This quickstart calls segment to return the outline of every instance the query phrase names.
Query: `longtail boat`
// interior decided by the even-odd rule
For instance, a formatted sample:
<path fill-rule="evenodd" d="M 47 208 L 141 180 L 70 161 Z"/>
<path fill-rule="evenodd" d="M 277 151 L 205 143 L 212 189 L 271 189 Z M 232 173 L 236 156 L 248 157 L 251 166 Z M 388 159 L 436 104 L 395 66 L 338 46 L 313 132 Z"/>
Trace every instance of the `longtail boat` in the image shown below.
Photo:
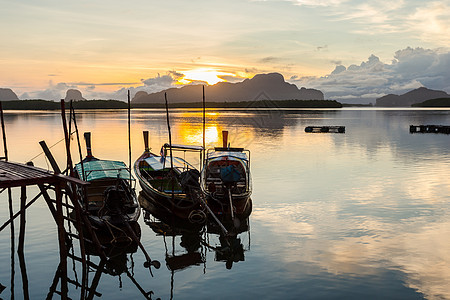
<path fill-rule="evenodd" d="M 130 239 L 125 233 L 130 227 L 140 236 L 140 230 L 135 230 L 140 213 L 140 209 L 135 190 L 132 183 L 135 180 L 124 162 L 120 161 L 98 159 L 92 155 L 91 147 L 90 132 L 86 132 L 84 135 L 86 141 L 87 155 L 82 161 L 75 165 L 74 170 L 75 176 L 90 183 L 85 192 L 79 191 L 84 196 L 82 205 L 86 208 L 90 221 L 95 227 L 113 235 L 113 239 L 123 238 Z"/>
<path fill-rule="evenodd" d="M 208 150 L 206 154 L 204 166 L 201 175 L 200 183 L 202 191 L 206 197 L 208 205 L 214 212 L 226 214 L 230 214 L 233 219 L 237 214 L 240 218 L 249 216 L 252 208 L 252 202 L 250 197 L 252 192 L 252 186 L 250 170 L 250 151 L 243 148 L 234 148 L 227 145 L 228 131 L 223 131 L 223 147 L 216 147 Z"/>
<path fill-rule="evenodd" d="M 148 138 L 148 131 L 144 131 L 144 139 L 145 149 L 142 155 L 136 161 L 134 165 L 135 174 L 141 187 L 144 197 L 142 201 L 151 201 L 160 207 L 164 208 L 167 212 L 172 213 L 181 218 L 188 218 L 193 216 L 200 206 L 199 200 L 194 197 L 194 190 L 200 191 L 199 180 L 201 172 L 183 158 L 167 155 L 169 147 L 171 151 L 196 152 L 201 154 L 204 148 L 200 146 L 174 145 L 164 144 L 159 155 L 151 152 L 149 147 Z"/>

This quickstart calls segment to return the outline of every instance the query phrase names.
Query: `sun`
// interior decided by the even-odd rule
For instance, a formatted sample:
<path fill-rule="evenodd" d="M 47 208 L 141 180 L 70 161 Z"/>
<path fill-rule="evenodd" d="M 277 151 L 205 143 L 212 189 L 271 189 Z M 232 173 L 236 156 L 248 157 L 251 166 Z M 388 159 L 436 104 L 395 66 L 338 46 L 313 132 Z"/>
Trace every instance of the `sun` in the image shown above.
<path fill-rule="evenodd" d="M 201 69 L 197 69 L 186 71 L 183 72 L 184 76 L 179 82 L 181 84 L 187 84 L 191 83 L 195 81 L 201 81 L 205 82 L 209 85 L 213 85 L 219 82 L 227 81 L 219 76 L 229 75 L 230 76 L 234 76 L 234 74 L 225 72 L 218 71 L 213 69 L 207 69 L 203 68 Z"/>

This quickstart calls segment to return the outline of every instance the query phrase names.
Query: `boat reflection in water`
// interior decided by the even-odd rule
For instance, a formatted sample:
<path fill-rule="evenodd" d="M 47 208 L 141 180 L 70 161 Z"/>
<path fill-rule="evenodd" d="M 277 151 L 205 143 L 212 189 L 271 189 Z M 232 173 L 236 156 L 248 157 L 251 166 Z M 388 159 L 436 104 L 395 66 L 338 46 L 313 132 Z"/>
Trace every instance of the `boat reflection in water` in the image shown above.
<path fill-rule="evenodd" d="M 68 259 L 68 266 L 72 260 L 72 274 L 68 274 L 67 282 L 69 286 L 68 291 L 57 290 L 60 288 L 59 282 L 61 282 L 61 262 L 58 266 L 51 286 L 47 295 L 47 299 L 52 299 L 56 294 L 62 298 L 67 298 L 70 291 L 74 292 L 79 290 L 80 294 L 79 299 L 90 299 L 103 296 L 102 291 L 98 289 L 101 277 L 105 275 L 117 277 L 118 283 L 118 288 L 122 290 L 122 276 L 127 276 L 144 297 L 144 299 L 152 299 L 153 291 L 146 291 L 134 276 L 135 263 L 133 259 L 133 254 L 136 253 L 139 246 L 134 240 L 130 239 L 126 241 L 123 239 L 119 241 L 107 244 L 102 244 L 102 248 L 106 257 L 103 258 L 92 244 L 85 243 L 87 273 L 84 279 L 82 268 L 82 256 L 73 252 L 73 247 L 69 250 Z M 140 233 L 140 226 L 136 223 L 139 231 Z M 73 294 L 70 298 L 75 299 Z M 100 235 L 98 239 L 103 239 Z M 147 283 L 148 279 L 143 282 Z"/>
<path fill-rule="evenodd" d="M 218 219 L 213 218 L 209 219 L 209 214 L 197 210 L 194 215 L 187 219 L 177 217 L 155 205 L 155 202 L 146 195 L 141 193 L 138 198 L 144 213 L 144 221 L 157 235 L 163 237 L 166 251 L 165 259 L 167 268 L 173 272 L 185 269 L 192 266 L 198 266 L 203 265 L 206 270 L 206 262 L 207 252 L 215 252 L 215 261 L 225 262 L 226 269 L 231 269 L 233 264 L 245 260 L 244 252 L 250 249 L 250 245 L 244 247 L 239 236 L 241 234 L 247 233 L 249 236 L 249 214 L 244 218 L 239 220 L 239 226 L 234 222 L 228 218 L 224 218 L 217 223 Z M 167 237 L 171 237 L 172 241 L 168 244 Z M 177 246 L 175 241 L 178 237 L 180 242 Z M 176 249 L 178 245 L 183 249 Z"/>

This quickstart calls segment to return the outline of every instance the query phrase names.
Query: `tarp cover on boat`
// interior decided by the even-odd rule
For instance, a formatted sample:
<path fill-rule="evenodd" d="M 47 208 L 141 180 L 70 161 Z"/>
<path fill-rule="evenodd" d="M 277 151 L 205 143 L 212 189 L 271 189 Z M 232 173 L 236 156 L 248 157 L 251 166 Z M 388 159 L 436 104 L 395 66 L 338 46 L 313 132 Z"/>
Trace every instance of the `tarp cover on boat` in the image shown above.
<path fill-rule="evenodd" d="M 220 157 L 228 156 L 230 158 L 235 158 L 240 159 L 246 161 L 248 161 L 248 157 L 246 153 L 245 152 L 229 151 L 213 151 L 208 153 L 208 159 L 212 159 Z"/>
<path fill-rule="evenodd" d="M 119 178 L 127 180 L 131 179 L 130 178 L 130 173 L 127 169 L 125 163 L 120 161 L 100 160 L 91 160 L 93 161 L 84 162 L 83 165 L 85 175 L 87 178 L 80 177 L 86 181 L 90 181 L 94 180 L 112 178 Z M 79 163 L 74 166 L 78 174 L 82 174 L 82 170 L 81 163 Z M 135 179 L 131 177 L 133 180 Z"/>
<path fill-rule="evenodd" d="M 170 156 L 165 157 L 157 156 L 151 156 L 147 158 L 146 157 L 145 161 L 152 169 L 156 171 L 157 170 L 170 169 L 171 165 L 171 161 Z M 195 169 L 194 167 L 182 159 L 177 157 L 173 157 L 173 167 L 176 168 L 185 168 L 189 166 L 190 169 Z"/>
<path fill-rule="evenodd" d="M 239 181 L 241 177 L 241 175 L 237 169 L 232 165 L 227 165 L 229 166 L 222 167 L 220 170 L 220 177 L 224 183 L 234 183 Z"/>

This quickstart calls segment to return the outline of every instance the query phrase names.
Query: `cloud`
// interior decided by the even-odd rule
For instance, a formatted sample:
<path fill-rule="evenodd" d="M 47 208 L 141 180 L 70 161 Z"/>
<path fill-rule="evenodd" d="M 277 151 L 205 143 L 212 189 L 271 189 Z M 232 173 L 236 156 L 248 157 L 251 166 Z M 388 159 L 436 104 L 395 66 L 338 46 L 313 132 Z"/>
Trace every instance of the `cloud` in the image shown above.
<path fill-rule="evenodd" d="M 155 87 L 162 86 L 166 88 L 172 86 L 177 80 L 169 74 L 161 76 L 158 73 L 157 77 L 145 79 L 141 79 L 142 83 L 144 83 L 145 87 Z"/>
<path fill-rule="evenodd" d="M 328 45 L 323 45 L 325 46 L 318 46 L 316 47 L 316 51 L 324 51 L 328 50 Z"/>
<path fill-rule="evenodd" d="M 450 29 L 450 18 L 448 18 L 448 12 L 450 9 L 450 4 L 440 1 L 433 1 L 431 2 L 424 2 L 424 6 L 417 7 L 414 13 L 408 17 L 407 24 L 414 30 L 421 32 L 421 39 L 435 43 L 437 42 L 442 44 L 442 46 L 449 46 L 449 40 L 443 37 L 447 36 Z"/>
<path fill-rule="evenodd" d="M 383 63 L 376 55 L 371 55 L 367 61 L 362 62 L 358 65 L 353 64 L 347 67 L 338 64 L 329 75 L 321 77 L 291 77 L 290 82 L 300 86 L 319 89 L 324 92 L 327 99 L 354 99 L 354 102 L 364 103 L 373 102 L 376 98 L 390 93 L 397 94 L 401 94 L 416 88 L 423 86 L 432 89 L 443 90 L 450 93 L 450 52 L 446 51 L 420 48 L 411 48 L 409 47 L 395 52 L 393 59 L 390 63 Z"/>
<path fill-rule="evenodd" d="M 280 60 L 281 59 L 273 56 L 267 56 L 269 57 L 265 57 L 259 60 L 260 63 L 271 63 L 276 62 Z"/>
<path fill-rule="evenodd" d="M 76 86 L 62 82 L 55 84 L 54 85 L 53 81 L 49 81 L 49 85 L 48 88 L 42 91 L 36 91 L 28 92 L 23 94 L 18 98 L 23 99 L 36 99 L 49 100 L 58 101 L 66 96 L 65 95 L 65 94 L 68 89 L 76 88 Z"/>
<path fill-rule="evenodd" d="M 347 0 L 287 0 L 285 1 L 291 2 L 295 5 L 302 6 L 318 6 L 322 7 L 331 6 L 337 6 L 343 3 L 349 1 Z"/>
<path fill-rule="evenodd" d="M 218 79 L 219 78 L 226 81 L 226 82 L 235 83 L 240 82 L 246 79 L 246 78 L 238 76 L 226 75 L 218 75 Z"/>

